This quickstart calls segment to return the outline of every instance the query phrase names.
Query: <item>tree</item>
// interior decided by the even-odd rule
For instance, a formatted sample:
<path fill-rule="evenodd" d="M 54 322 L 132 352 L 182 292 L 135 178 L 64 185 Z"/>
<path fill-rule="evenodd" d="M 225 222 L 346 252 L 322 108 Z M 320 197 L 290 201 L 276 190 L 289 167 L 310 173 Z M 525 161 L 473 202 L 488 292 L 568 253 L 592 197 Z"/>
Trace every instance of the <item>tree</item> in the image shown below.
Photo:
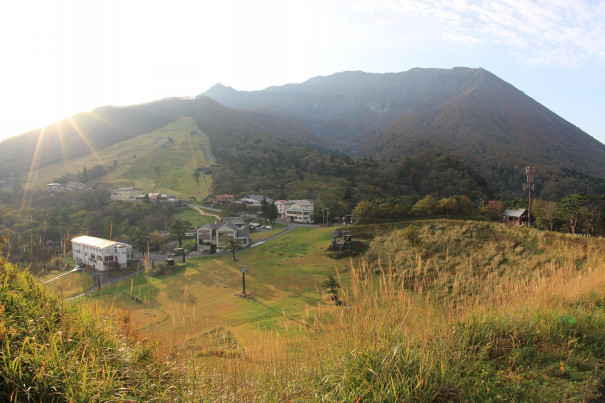
<path fill-rule="evenodd" d="M 464 196 L 456 196 L 452 198 L 454 201 L 454 212 L 455 216 L 460 218 L 473 216 L 477 210 L 475 205 L 468 197 L 463 195 Z"/>
<path fill-rule="evenodd" d="M 263 197 L 263 199 L 261 202 L 261 214 L 265 222 L 267 221 L 268 217 L 268 209 L 269 203 L 265 200 L 267 199 Z"/>
<path fill-rule="evenodd" d="M 586 199 L 585 208 L 586 224 L 588 232 L 592 235 L 596 235 L 597 231 L 598 223 L 600 217 L 602 213 L 602 205 L 603 201 L 601 199 L 590 196 Z"/>
<path fill-rule="evenodd" d="M 558 206 L 558 212 L 562 219 L 566 221 L 572 234 L 576 234 L 576 229 L 580 215 L 580 209 L 588 200 L 584 194 L 580 192 L 565 196 L 561 201 Z"/>
<path fill-rule="evenodd" d="M 482 212 L 488 216 L 491 220 L 496 221 L 500 220 L 503 212 L 505 208 L 504 204 L 499 200 L 489 200 L 487 205 L 482 208 Z"/>
<path fill-rule="evenodd" d="M 266 210 L 266 217 L 272 224 L 278 216 L 278 210 L 274 203 L 273 202 L 269 204 L 268 203 Z"/>
<path fill-rule="evenodd" d="M 430 195 L 426 196 L 420 200 L 413 206 L 412 210 L 416 216 L 431 216 L 435 214 L 438 210 L 438 202 Z"/>
<path fill-rule="evenodd" d="M 240 249 L 241 249 L 241 247 L 236 239 L 230 239 L 226 241 L 226 250 L 232 252 L 233 260 L 236 261 L 237 261 L 237 259 L 235 255 L 235 252 Z"/>
<path fill-rule="evenodd" d="M 339 306 L 341 304 L 340 297 L 340 290 L 341 286 L 339 282 L 336 280 L 332 274 L 330 274 L 327 280 L 323 282 L 323 286 L 327 291 L 330 296 L 330 301 L 332 301 Z"/>
<path fill-rule="evenodd" d="M 185 237 L 186 234 L 192 226 L 190 222 L 176 218 L 171 224 L 167 230 L 178 240 L 180 249 L 182 246 L 182 241 Z"/>
<path fill-rule="evenodd" d="M 445 212 L 447 217 L 449 218 L 450 213 L 452 213 L 454 208 L 455 201 L 453 199 L 449 198 L 442 198 L 438 203 L 438 208 L 441 212 Z"/>
<path fill-rule="evenodd" d="M 144 256 L 146 253 L 150 239 L 149 232 L 145 228 L 141 226 L 136 227 L 132 228 L 130 236 L 130 241 L 134 248 L 137 249 L 143 253 Z"/>
<path fill-rule="evenodd" d="M 374 217 L 374 208 L 370 202 L 366 201 L 360 201 L 357 205 L 353 210 L 352 214 L 354 222 L 362 224 L 370 222 Z"/>
<path fill-rule="evenodd" d="M 228 217 L 237 216 L 240 210 L 241 204 L 237 203 L 225 203 L 221 208 L 221 210 L 224 216 Z"/>
<path fill-rule="evenodd" d="M 536 200 L 533 202 L 532 215 L 535 218 L 538 228 L 547 229 L 553 231 L 555 222 L 558 218 L 557 210 L 558 208 L 557 203 L 552 201 Z"/>

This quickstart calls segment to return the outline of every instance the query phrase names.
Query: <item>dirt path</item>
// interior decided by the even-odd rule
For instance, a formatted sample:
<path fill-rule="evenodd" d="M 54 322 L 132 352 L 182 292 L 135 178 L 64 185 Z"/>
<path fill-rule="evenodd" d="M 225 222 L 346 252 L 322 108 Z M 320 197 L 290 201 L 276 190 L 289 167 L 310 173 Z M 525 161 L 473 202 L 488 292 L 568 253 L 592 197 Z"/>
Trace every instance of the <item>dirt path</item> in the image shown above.
<path fill-rule="evenodd" d="M 211 214 L 205 211 L 194 205 L 189 204 L 188 207 L 189 207 L 198 211 L 200 215 L 205 216 L 210 216 L 216 218 L 219 222 L 221 219 L 221 217 L 217 216 L 219 215 Z"/>

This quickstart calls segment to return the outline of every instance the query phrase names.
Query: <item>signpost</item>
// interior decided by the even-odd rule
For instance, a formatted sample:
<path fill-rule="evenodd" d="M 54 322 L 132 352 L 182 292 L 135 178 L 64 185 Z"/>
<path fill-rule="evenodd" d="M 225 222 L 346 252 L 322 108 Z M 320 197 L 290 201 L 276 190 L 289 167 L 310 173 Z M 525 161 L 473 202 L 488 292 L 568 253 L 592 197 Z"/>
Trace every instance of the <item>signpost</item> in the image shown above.
<path fill-rule="evenodd" d="M 245 284 L 245 275 L 248 271 L 249 270 L 247 266 L 243 265 L 239 265 L 239 269 L 242 273 L 242 277 L 243 287 L 242 294 L 246 295 Z"/>

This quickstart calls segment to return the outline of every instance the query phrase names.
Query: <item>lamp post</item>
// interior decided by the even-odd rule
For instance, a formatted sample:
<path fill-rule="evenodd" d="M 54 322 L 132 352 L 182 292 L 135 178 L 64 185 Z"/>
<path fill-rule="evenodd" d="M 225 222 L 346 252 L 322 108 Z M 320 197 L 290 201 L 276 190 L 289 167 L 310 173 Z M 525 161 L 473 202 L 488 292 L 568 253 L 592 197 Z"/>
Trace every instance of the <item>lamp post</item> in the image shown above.
<path fill-rule="evenodd" d="M 328 222 L 329 224 L 329 218 L 330 214 L 329 212 L 329 208 L 323 208 L 322 211 L 322 224 L 325 225 L 326 223 L 326 214 L 327 212 Z"/>
<path fill-rule="evenodd" d="M 242 294 L 246 295 L 245 284 L 245 275 L 248 271 L 249 270 L 247 266 L 243 265 L 239 265 L 239 269 L 242 273 L 242 281 L 243 287 Z"/>

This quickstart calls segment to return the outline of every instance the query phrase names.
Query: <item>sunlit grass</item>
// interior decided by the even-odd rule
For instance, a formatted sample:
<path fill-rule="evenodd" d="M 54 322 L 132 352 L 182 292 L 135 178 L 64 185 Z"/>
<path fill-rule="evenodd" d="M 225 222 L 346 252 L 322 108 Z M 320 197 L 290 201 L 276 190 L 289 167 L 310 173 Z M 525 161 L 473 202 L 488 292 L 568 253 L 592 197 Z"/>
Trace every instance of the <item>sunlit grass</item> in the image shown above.
<path fill-rule="evenodd" d="M 39 169 L 33 164 L 26 188 L 42 187 L 53 181 L 58 172 L 73 174 L 82 170 L 85 166 L 89 169 L 100 164 L 109 170 L 108 174 L 94 181 L 110 188 L 125 186 L 136 186 L 142 188 L 144 192 L 163 192 L 187 199 L 191 196 L 201 197 L 207 195 L 212 185 L 211 175 L 200 175 L 199 187 L 193 175 L 198 165 L 209 165 L 213 160 L 206 136 L 190 118 L 184 118 L 175 121 L 150 133 L 144 134 L 112 145 L 101 150 L 95 150 L 93 158 L 88 154 L 70 156 L 69 161 L 62 161 Z M 190 135 L 191 131 L 198 131 L 195 136 Z M 116 165 L 114 170 L 114 160 Z"/>
<path fill-rule="evenodd" d="M 176 267 L 172 273 L 155 277 L 141 274 L 120 284 L 106 288 L 98 298 L 111 301 L 118 306 L 137 312 L 135 318 L 142 318 L 140 325 L 144 333 L 160 338 L 170 344 L 177 344 L 217 327 L 240 328 L 240 333 L 256 332 L 259 327 L 263 329 L 280 329 L 283 325 L 282 320 L 284 316 L 295 321 L 301 318 L 309 305 L 314 306 L 318 300 L 317 290 L 330 273 L 334 273 L 337 262 L 325 255 L 330 235 L 329 229 L 299 228 L 265 245 L 237 252 L 235 262 L 230 254 L 187 259 L 186 265 L 176 258 Z M 246 290 L 254 293 L 254 299 L 245 300 L 235 296 L 242 288 L 242 276 L 238 265 L 247 265 L 250 271 L 246 278 Z M 155 309 L 170 315 L 168 319 L 152 326 L 148 313 Z"/>
<path fill-rule="evenodd" d="M 285 325 L 260 332 L 256 340 L 237 359 L 209 358 L 198 360 L 202 397 L 209 399 L 227 399 L 236 395 L 249 400 L 401 401 L 479 401 L 499 399 L 519 401 L 542 401 L 581 400 L 594 395 L 605 365 L 605 256 L 601 253 L 605 246 L 604 239 L 579 240 L 545 233 L 538 243 L 559 257 L 549 262 L 527 265 L 525 275 L 506 271 L 483 282 L 486 273 L 468 260 L 455 266 L 454 283 L 440 281 L 416 261 L 419 276 L 409 284 L 391 263 L 382 264 L 353 263 L 346 275 L 352 282 L 344 288 L 341 306 L 328 305 L 322 300 L 302 318 L 308 326 Z M 445 252 L 447 261 L 460 258 L 465 250 Z M 511 235 L 523 229 L 508 229 Z"/>
<path fill-rule="evenodd" d="M 83 366 L 77 360 L 81 351 L 115 351 L 111 341 L 69 346 L 79 353 L 58 358 L 71 389 L 63 395 L 73 399 L 106 400 L 118 387 L 134 399 L 149 398 L 166 379 L 177 388 L 165 390 L 172 399 L 195 401 L 583 401 L 595 396 L 605 365 L 605 239 L 581 239 L 553 233 L 536 233 L 517 228 L 493 229 L 490 233 L 506 244 L 512 238 L 519 244 L 510 246 L 526 263 L 521 270 L 504 270 L 502 264 L 481 266 L 468 257 L 476 252 L 453 242 L 460 237 L 458 223 L 442 229 L 439 222 L 422 224 L 433 228 L 418 228 L 421 243 L 402 241 L 376 254 L 372 260 L 340 261 L 327 258 L 324 251 L 332 229 L 301 228 L 254 249 L 238 253 L 237 263 L 228 255 L 180 262 L 173 272 L 158 277 L 136 276 L 86 302 L 78 303 L 90 331 L 107 329 L 107 313 L 92 301 L 102 301 L 114 311 L 120 305 L 131 313 L 120 318 L 130 318 L 143 335 L 153 335 L 180 357 L 158 373 L 149 349 L 142 346 L 126 364 L 115 354 L 120 370 L 99 371 L 107 356 L 95 355 Z M 329 303 L 321 285 L 327 274 L 335 274 L 342 282 L 341 305 Z M 248 300 L 234 296 L 241 286 L 240 263 L 252 268 L 246 288 L 256 293 Z M 423 244 L 436 229 L 450 248 L 432 255 L 433 262 L 427 266 L 425 252 L 441 246 L 432 242 Z M 460 223 L 469 239 L 482 230 L 482 223 Z M 415 258 L 411 269 L 388 256 L 410 253 Z M 489 257 L 491 248 L 488 233 L 477 245 Z M 25 347 L 27 358 L 50 351 Z M 18 373 L 19 366 L 13 366 L 9 375 L 24 382 Z M 138 371 L 142 357 L 149 374 Z M 124 384 L 123 371 L 136 381 Z M 16 356 L 11 352 L 3 362 L 9 365 Z M 552 254 L 553 260 L 539 260 L 542 254 Z M 34 304 L 29 308 L 48 309 L 46 304 Z M 459 262 L 446 269 L 443 262 Z M 49 379 L 36 372 L 36 379 Z M 41 383 L 34 390 L 44 390 Z"/>

